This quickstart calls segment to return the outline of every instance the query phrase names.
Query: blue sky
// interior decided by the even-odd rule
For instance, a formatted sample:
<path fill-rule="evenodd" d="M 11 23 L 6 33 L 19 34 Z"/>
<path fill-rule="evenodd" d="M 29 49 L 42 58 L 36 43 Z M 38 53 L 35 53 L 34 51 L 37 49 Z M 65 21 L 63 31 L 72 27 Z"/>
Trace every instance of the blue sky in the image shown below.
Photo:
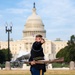
<path fill-rule="evenodd" d="M 36 7 L 38 15 L 41 17 L 43 22 L 45 26 L 46 32 L 47 30 L 46 36 L 47 34 L 47 39 L 54 40 L 57 38 L 61 38 L 63 40 L 67 40 L 71 37 L 70 36 L 74 34 L 75 36 L 75 0 L 0 0 L 0 40 L 7 40 L 7 34 L 5 32 L 5 23 L 7 22 L 9 25 L 11 21 L 13 24 L 13 30 L 11 35 L 11 39 L 12 37 L 15 41 L 16 40 L 22 39 L 22 32 L 24 28 L 25 22 L 26 24 L 26 20 L 32 13 L 33 4 L 34 2 L 36 3 Z"/>

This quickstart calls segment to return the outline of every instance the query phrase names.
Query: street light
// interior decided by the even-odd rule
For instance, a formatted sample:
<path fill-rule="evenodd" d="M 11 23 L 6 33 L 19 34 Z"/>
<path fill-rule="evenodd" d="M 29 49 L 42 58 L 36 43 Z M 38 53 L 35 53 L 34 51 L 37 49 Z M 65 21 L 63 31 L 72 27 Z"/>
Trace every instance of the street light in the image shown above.
<path fill-rule="evenodd" d="M 7 23 L 6 24 L 6 33 L 8 33 L 8 61 L 10 61 L 10 31 L 12 34 L 12 23 L 10 23 L 9 27 Z"/>
<path fill-rule="evenodd" d="M 6 69 L 8 69 L 9 71 L 10 67 L 10 31 L 12 34 L 12 23 L 10 23 L 9 27 L 7 22 L 5 28 L 6 33 L 8 33 L 8 61 L 6 63 Z"/>

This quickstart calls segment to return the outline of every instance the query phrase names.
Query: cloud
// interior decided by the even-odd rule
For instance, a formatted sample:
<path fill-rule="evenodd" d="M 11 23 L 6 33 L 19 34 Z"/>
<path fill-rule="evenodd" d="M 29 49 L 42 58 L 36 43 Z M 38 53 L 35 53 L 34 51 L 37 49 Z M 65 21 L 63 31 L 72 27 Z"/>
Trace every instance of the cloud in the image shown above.
<path fill-rule="evenodd" d="M 27 8 L 28 7 L 29 9 L 32 5 L 31 0 L 29 3 L 29 0 L 22 0 L 16 4 L 18 5 L 16 6 Z"/>
<path fill-rule="evenodd" d="M 0 19 L 2 16 L 3 15 L 0 15 Z"/>
<path fill-rule="evenodd" d="M 57 38 L 61 38 L 63 40 L 69 40 L 69 39 L 71 35 L 75 35 L 75 29 L 74 28 L 70 29 L 71 28 L 67 29 L 69 28 L 65 29 L 67 28 L 63 29 L 51 29 L 49 30 L 48 28 L 47 33 L 47 38 L 53 40 L 55 40 Z"/>
<path fill-rule="evenodd" d="M 8 13 L 18 14 L 22 14 L 26 12 L 30 12 L 29 11 L 28 9 L 24 9 L 16 8 L 12 8 L 4 10 Z"/>
<path fill-rule="evenodd" d="M 66 38 L 70 36 L 70 34 L 74 34 L 75 32 L 75 28 L 74 30 L 75 26 L 75 1 L 73 0 L 36 0 L 35 3 L 36 3 L 36 7 L 38 15 L 40 15 L 44 23 L 45 27 L 45 28 L 47 31 L 47 35 L 48 39 L 52 39 L 53 37 L 53 39 L 57 37 L 62 37 L 62 39 L 64 35 L 64 39 L 68 39 Z M 20 28 L 21 29 L 19 32 L 21 33 L 23 29 L 23 27 L 27 18 L 30 14 L 32 11 L 34 0 L 21 0 L 20 2 L 16 2 L 15 6 L 16 4 L 16 6 L 8 8 L 6 8 L 2 10 L 0 10 L 0 14 L 4 15 L 2 17 L 4 18 L 4 22 L 6 20 L 12 20 L 12 21 L 14 24 L 14 28 L 17 28 L 13 30 L 15 31 L 15 30 Z M 16 38 L 20 37 L 21 36 L 17 36 Z M 13 34 L 16 35 L 16 34 L 17 33 Z M 49 34 L 50 32 L 50 36 Z"/>
<path fill-rule="evenodd" d="M 47 35 L 48 39 L 54 39 L 58 37 L 63 39 L 67 39 L 65 40 L 69 39 L 70 36 L 74 34 L 75 34 L 75 10 L 74 5 L 73 7 L 70 1 L 71 0 L 51 0 L 45 1 L 47 0 L 42 0 L 43 4 L 44 5 L 40 8 L 39 6 L 40 9 L 39 14 L 41 15 L 44 22 L 45 28 L 47 31 Z"/>
<path fill-rule="evenodd" d="M 48 20 L 47 17 L 48 19 L 49 17 L 49 22 L 50 20 L 49 24 L 58 25 L 63 25 L 70 22 L 72 21 L 72 23 L 74 18 L 75 20 L 75 9 L 72 7 L 70 2 L 68 1 L 70 0 L 52 0 L 48 1 L 50 0 L 47 1 L 43 0 L 45 1 L 41 0 L 44 2 L 42 9 L 40 11 L 40 16 L 41 14 L 44 19 L 45 19 L 46 17 L 46 20 Z M 63 23 L 64 23 L 65 24 L 63 24 Z M 44 17 L 45 17 L 45 18 L 44 18 Z"/>
<path fill-rule="evenodd" d="M 0 31 L 2 29 L 1 25 L 0 27 Z"/>
<path fill-rule="evenodd" d="M 3 17 L 4 16 L 0 14 L 0 21 Z"/>
<path fill-rule="evenodd" d="M 75 29 L 75 28 L 70 29 L 72 28 L 63 28 L 65 29 L 61 28 L 63 29 L 57 29 L 59 28 L 55 29 L 57 28 L 53 29 L 47 29 L 48 34 L 49 32 L 52 33 L 50 32 L 54 33 L 59 32 L 59 33 L 62 32 L 66 33 L 64 32 L 70 33 L 68 32 L 74 33 Z"/>

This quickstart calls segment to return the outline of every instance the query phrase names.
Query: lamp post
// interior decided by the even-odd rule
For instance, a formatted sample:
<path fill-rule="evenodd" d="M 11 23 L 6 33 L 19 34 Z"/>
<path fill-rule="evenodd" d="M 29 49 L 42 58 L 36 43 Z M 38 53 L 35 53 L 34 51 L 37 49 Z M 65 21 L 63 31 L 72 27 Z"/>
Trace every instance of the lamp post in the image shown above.
<path fill-rule="evenodd" d="M 9 27 L 7 23 L 6 22 L 6 26 L 5 29 L 7 34 L 8 32 L 8 59 L 6 63 L 6 69 L 9 70 L 10 68 L 10 31 L 12 34 L 12 23 L 10 23 Z"/>

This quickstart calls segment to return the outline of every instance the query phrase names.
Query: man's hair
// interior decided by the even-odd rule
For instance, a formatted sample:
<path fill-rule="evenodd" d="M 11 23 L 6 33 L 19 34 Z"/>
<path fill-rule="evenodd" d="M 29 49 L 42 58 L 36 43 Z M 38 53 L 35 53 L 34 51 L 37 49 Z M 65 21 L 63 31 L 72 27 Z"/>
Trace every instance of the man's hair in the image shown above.
<path fill-rule="evenodd" d="M 35 36 L 38 37 L 42 38 L 42 35 L 38 34 L 38 35 Z"/>

